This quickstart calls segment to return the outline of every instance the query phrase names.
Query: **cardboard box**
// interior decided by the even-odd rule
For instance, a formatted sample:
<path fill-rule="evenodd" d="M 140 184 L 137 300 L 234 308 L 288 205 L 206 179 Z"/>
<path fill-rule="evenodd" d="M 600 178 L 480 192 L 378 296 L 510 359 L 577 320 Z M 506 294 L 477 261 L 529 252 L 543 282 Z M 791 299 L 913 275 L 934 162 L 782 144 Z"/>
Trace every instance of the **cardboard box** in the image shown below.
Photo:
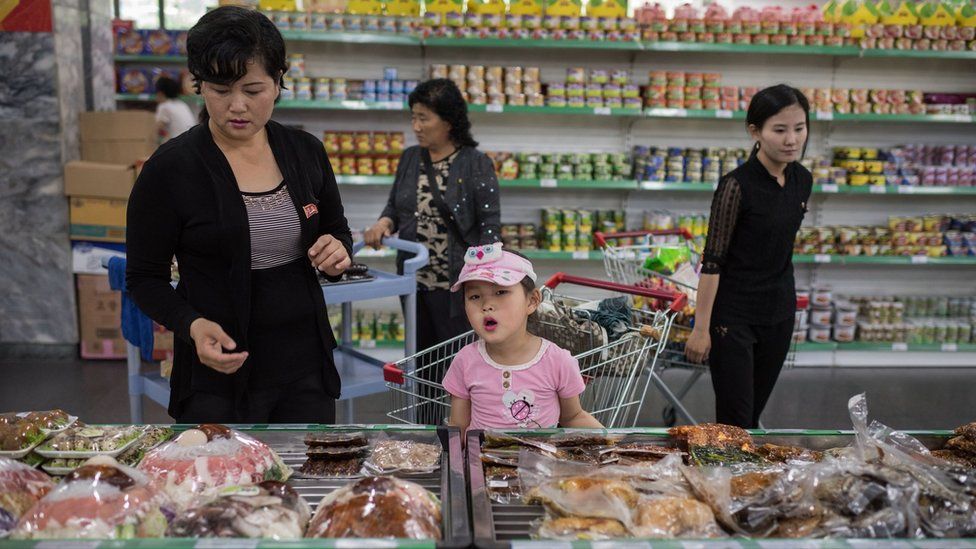
<path fill-rule="evenodd" d="M 85 197 L 71 197 L 69 203 L 70 236 L 71 240 L 82 240 L 112 242 L 125 242 L 126 212 L 127 200 Z"/>
<path fill-rule="evenodd" d="M 102 257 L 125 257 L 124 244 L 120 244 L 104 242 L 99 243 L 80 241 L 76 241 L 72 243 L 72 272 L 75 274 L 97 274 L 102 275 L 106 273 L 106 269 L 102 265 Z"/>
<path fill-rule="evenodd" d="M 131 111 L 124 111 L 88 112 L 80 113 L 80 127 L 81 141 L 139 141 L 158 142 L 158 131 L 153 113 L 146 111 Z"/>
<path fill-rule="evenodd" d="M 135 181 L 135 169 L 131 166 L 109 163 L 103 163 L 84 161 L 75 161 L 65 164 L 65 195 L 73 196 L 128 199 Z"/>
<path fill-rule="evenodd" d="M 125 359 L 127 355 L 126 344 L 121 331 L 121 294 L 110 289 L 107 275 L 77 275 L 77 298 L 79 317 L 80 349 L 81 357 L 85 359 Z"/>
<path fill-rule="evenodd" d="M 87 161 L 133 166 L 137 161 L 143 161 L 153 154 L 157 147 L 156 141 L 118 140 L 116 141 L 82 141 L 81 146 L 81 159 Z"/>

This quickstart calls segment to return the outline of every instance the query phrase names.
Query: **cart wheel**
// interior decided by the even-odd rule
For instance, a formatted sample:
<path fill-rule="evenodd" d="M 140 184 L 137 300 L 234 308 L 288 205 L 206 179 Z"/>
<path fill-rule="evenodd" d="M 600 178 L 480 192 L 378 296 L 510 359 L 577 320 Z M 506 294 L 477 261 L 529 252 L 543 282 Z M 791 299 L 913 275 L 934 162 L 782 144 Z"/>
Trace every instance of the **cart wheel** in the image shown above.
<path fill-rule="evenodd" d="M 669 405 L 664 408 L 662 416 L 665 424 L 668 427 L 673 427 L 676 423 L 676 412 L 674 407 Z"/>

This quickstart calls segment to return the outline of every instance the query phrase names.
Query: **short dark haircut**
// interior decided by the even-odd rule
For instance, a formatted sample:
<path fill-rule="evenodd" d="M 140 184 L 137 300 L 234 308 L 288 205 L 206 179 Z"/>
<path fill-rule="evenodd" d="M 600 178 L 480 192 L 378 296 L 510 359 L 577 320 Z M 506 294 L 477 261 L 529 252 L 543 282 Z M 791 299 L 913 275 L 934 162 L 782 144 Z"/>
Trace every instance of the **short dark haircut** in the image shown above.
<path fill-rule="evenodd" d="M 162 76 L 156 80 L 156 88 L 158 92 L 163 94 L 167 99 L 175 99 L 179 97 L 183 88 L 180 83 L 173 79 L 165 76 Z"/>
<path fill-rule="evenodd" d="M 270 19 L 258 11 L 234 6 L 223 6 L 208 12 L 188 31 L 187 40 L 188 69 L 193 77 L 196 91 L 200 93 L 200 86 L 203 81 L 224 85 L 232 84 L 246 75 L 250 62 L 259 62 L 267 72 L 279 85 L 283 85 L 283 76 L 288 71 L 285 43 L 281 33 Z"/>
<path fill-rule="evenodd" d="M 780 84 L 763 89 L 755 94 L 750 102 L 746 116 L 747 127 L 754 126 L 760 131 L 768 119 L 774 116 L 786 108 L 798 105 L 804 110 L 806 117 L 806 125 L 808 133 L 808 138 L 804 145 L 803 152 L 804 156 L 809 142 L 810 122 L 810 107 L 808 98 L 799 90 L 786 84 Z"/>
<path fill-rule="evenodd" d="M 465 146 L 474 148 L 479 145 L 473 138 L 471 132 L 471 125 L 468 115 L 467 104 L 460 90 L 454 82 L 448 79 L 433 79 L 421 83 L 410 94 L 408 100 L 411 109 L 417 104 L 424 105 L 436 114 L 450 125 L 450 137 L 456 146 Z"/>

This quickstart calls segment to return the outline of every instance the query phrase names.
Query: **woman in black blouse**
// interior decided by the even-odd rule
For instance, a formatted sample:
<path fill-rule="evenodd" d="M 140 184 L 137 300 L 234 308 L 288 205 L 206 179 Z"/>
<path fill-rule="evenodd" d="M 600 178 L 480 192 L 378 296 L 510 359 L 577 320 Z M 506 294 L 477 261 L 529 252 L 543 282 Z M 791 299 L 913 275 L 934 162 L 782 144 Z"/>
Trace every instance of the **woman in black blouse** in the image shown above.
<path fill-rule="evenodd" d="M 169 413 L 179 422 L 333 423 L 336 403 L 341 383 L 332 358 L 334 340 L 317 274 L 336 280 L 350 264 L 351 236 L 333 173 L 320 141 L 307 133 L 285 127 L 270 120 L 287 68 L 284 40 L 272 22 L 258 11 L 222 6 L 204 15 L 188 33 L 188 66 L 206 106 L 202 123 L 163 145 L 146 163 L 128 200 L 127 285 L 133 300 L 148 316 L 176 333 Z M 181 279 L 175 290 L 170 286 L 170 261 L 176 255 Z"/>
<path fill-rule="evenodd" d="M 812 176 L 799 162 L 805 152 L 809 123 L 809 102 L 799 90 L 784 84 L 762 90 L 754 96 L 747 113 L 747 126 L 756 143 L 748 161 L 721 179 L 713 199 L 708 233 L 698 291 L 695 325 L 686 346 L 686 357 L 697 363 L 709 360 L 716 401 L 716 422 L 755 429 L 776 381 L 791 343 L 796 305 L 792 254 L 795 237 L 805 214 L 812 187 Z"/>

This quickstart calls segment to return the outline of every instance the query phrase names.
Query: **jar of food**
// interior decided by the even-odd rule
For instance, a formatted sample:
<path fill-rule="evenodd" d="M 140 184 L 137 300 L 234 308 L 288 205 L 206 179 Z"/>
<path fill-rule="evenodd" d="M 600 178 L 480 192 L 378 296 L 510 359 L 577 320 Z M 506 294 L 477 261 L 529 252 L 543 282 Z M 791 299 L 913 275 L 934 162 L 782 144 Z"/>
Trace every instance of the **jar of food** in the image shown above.
<path fill-rule="evenodd" d="M 832 300 L 832 292 L 829 286 L 813 288 L 811 299 L 811 302 L 814 307 L 830 307 Z"/>
<path fill-rule="evenodd" d="M 855 304 L 848 302 L 838 302 L 836 305 L 834 323 L 838 326 L 851 327 L 855 326 L 857 322 L 858 310 Z"/>
<path fill-rule="evenodd" d="M 831 330 L 830 326 L 825 326 L 811 325 L 808 332 L 810 341 L 814 343 L 829 343 L 831 335 Z"/>
<path fill-rule="evenodd" d="M 835 342 L 846 343 L 853 342 L 855 334 L 856 328 L 855 326 L 843 326 L 835 325 L 833 329 L 833 338 Z"/>
<path fill-rule="evenodd" d="M 809 320 L 811 324 L 815 325 L 828 326 L 831 324 L 832 316 L 832 310 L 828 307 L 823 307 L 815 306 L 810 312 Z"/>

